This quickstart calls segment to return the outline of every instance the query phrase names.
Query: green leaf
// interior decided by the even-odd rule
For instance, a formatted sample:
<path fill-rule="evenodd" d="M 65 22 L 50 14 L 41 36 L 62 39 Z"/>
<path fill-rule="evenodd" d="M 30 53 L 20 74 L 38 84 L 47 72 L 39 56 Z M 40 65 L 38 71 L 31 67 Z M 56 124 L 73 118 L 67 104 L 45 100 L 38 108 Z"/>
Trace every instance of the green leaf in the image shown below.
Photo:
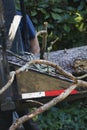
<path fill-rule="evenodd" d="M 81 24 L 78 29 L 79 29 L 79 30 L 81 33 L 84 29 L 84 23 L 81 23 Z"/>
<path fill-rule="evenodd" d="M 79 11 L 81 11 L 84 7 L 84 5 L 82 4 L 80 4 L 77 9 Z"/>
<path fill-rule="evenodd" d="M 43 12 L 41 13 L 46 14 L 47 13 L 45 9 L 44 8 L 40 8 L 40 12 Z"/>
<path fill-rule="evenodd" d="M 55 8 L 51 10 L 58 13 L 61 13 L 65 11 L 63 10 L 58 8 Z"/>
<path fill-rule="evenodd" d="M 56 20 L 62 21 L 62 19 L 61 15 L 60 15 L 56 13 L 51 13 L 53 19 Z"/>
<path fill-rule="evenodd" d="M 36 16 L 37 14 L 37 12 L 36 11 L 32 11 L 31 14 L 31 16 Z"/>
<path fill-rule="evenodd" d="M 33 23 L 35 23 L 37 26 L 38 22 L 38 21 L 35 17 L 32 19 Z"/>
<path fill-rule="evenodd" d="M 69 7 L 66 8 L 70 11 L 74 11 L 75 10 L 74 7 L 69 6 Z"/>
<path fill-rule="evenodd" d="M 48 14 L 46 14 L 45 19 L 51 18 L 50 17 L 50 15 Z"/>
<path fill-rule="evenodd" d="M 74 20 L 77 22 L 81 22 L 83 19 L 84 18 L 80 15 L 82 14 L 76 13 L 77 16 Z"/>
<path fill-rule="evenodd" d="M 71 29 L 70 27 L 65 24 L 63 27 L 66 32 L 69 33 Z"/>

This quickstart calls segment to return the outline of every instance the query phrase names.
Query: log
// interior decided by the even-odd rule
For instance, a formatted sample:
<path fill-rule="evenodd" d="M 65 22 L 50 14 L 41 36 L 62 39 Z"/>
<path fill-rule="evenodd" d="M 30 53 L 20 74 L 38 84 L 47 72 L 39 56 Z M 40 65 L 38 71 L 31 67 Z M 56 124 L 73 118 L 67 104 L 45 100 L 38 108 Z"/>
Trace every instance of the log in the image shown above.
<path fill-rule="evenodd" d="M 71 73 L 76 76 L 77 75 L 82 75 L 86 73 L 87 71 L 87 46 L 82 46 L 80 47 L 73 48 L 69 49 L 63 50 L 54 51 L 49 53 L 45 53 L 44 57 L 46 58 L 44 59 L 55 63 L 60 66 L 65 70 Z M 8 58 L 9 62 L 13 63 L 19 66 L 20 64 L 23 65 L 28 61 L 27 56 L 26 54 L 26 56 L 22 56 L 21 59 L 13 56 L 14 57 L 10 57 Z M 40 55 L 35 55 L 34 58 L 36 59 L 40 59 Z"/>
<path fill-rule="evenodd" d="M 48 55 L 48 59 L 47 60 L 51 61 L 59 65 L 65 70 L 73 74 L 79 74 L 77 75 L 83 74 L 87 72 L 87 46 L 80 46 L 82 47 L 78 47 L 64 50 L 59 50 L 54 52 L 50 52 Z"/>

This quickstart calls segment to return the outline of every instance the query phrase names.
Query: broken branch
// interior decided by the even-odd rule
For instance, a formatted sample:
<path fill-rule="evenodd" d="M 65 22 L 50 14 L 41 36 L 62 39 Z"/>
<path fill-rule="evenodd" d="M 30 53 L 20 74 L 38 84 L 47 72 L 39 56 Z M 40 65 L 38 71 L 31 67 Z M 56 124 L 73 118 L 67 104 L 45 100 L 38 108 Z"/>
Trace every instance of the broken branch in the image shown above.
<path fill-rule="evenodd" d="M 42 106 L 37 109 L 30 114 L 26 115 L 25 115 L 22 117 L 18 119 L 17 120 L 15 123 L 13 123 L 9 129 L 10 130 L 14 130 L 21 124 L 32 118 L 37 115 L 40 114 L 45 111 L 57 104 L 59 102 L 65 99 L 72 91 L 73 90 L 77 87 L 77 84 L 74 84 L 71 86 L 58 96 L 49 102 Z"/>

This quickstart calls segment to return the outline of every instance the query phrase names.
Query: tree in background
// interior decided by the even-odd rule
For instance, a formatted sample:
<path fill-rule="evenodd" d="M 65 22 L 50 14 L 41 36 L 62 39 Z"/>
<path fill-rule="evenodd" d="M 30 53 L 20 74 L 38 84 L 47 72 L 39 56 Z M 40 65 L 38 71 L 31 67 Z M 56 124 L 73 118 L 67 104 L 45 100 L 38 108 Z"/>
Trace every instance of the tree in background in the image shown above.
<path fill-rule="evenodd" d="M 46 21 L 48 22 L 48 46 L 50 46 L 50 42 L 53 41 L 58 38 L 58 40 L 55 45 L 54 43 L 53 50 L 68 48 L 70 48 L 72 47 L 86 45 L 87 41 L 87 36 L 86 38 L 87 32 L 87 8 L 86 3 L 87 5 L 87 0 L 72 0 L 72 2 L 69 0 L 33 0 L 25 0 L 25 3 L 27 12 L 30 16 L 37 30 L 37 31 L 42 29 L 43 22 Z"/>

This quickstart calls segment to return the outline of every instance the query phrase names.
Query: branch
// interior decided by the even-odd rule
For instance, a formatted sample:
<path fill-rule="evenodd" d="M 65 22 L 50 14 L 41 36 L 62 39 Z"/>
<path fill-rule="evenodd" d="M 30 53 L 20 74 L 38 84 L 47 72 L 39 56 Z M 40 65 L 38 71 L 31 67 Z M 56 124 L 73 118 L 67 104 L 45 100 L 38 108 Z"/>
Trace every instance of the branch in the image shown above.
<path fill-rule="evenodd" d="M 5 86 L 0 89 L 0 95 L 8 89 L 11 85 L 14 79 L 15 75 L 15 71 L 11 71 L 13 72 L 10 72 L 10 75 L 9 80 Z"/>
<path fill-rule="evenodd" d="M 25 115 L 17 120 L 15 123 L 13 123 L 9 129 L 10 130 L 14 130 L 21 124 L 32 118 L 37 115 L 40 114 L 45 111 L 54 106 L 59 102 L 63 100 L 68 96 L 69 96 L 70 93 L 75 89 L 77 88 L 75 87 L 81 87 L 79 86 L 87 87 L 87 82 L 79 80 L 78 79 L 77 84 L 74 84 L 72 85 L 68 88 L 62 93 L 58 96 L 44 105 L 40 107 L 31 113 L 32 114 Z"/>
<path fill-rule="evenodd" d="M 58 37 L 53 41 L 51 42 L 49 47 L 47 49 L 49 53 L 52 49 L 52 47 L 59 39 L 59 37 Z"/>
<path fill-rule="evenodd" d="M 77 81 L 77 87 L 83 87 L 87 88 L 87 82 L 86 81 L 78 80 Z"/>
<path fill-rule="evenodd" d="M 75 83 L 76 81 L 76 77 L 75 77 L 70 73 L 69 73 L 64 70 L 58 65 L 52 62 L 44 60 L 32 60 L 34 61 L 30 61 L 29 64 L 28 62 L 29 66 L 33 64 L 44 64 L 48 66 L 50 66 L 54 68 L 59 71 L 59 73 L 67 78 L 68 78 L 74 81 Z"/>
<path fill-rule="evenodd" d="M 43 30 L 39 31 L 35 34 L 38 36 L 43 34 L 47 34 L 47 31 L 46 30 Z"/>
<path fill-rule="evenodd" d="M 45 105 L 44 104 L 38 101 L 32 100 L 28 100 L 25 102 L 30 102 L 43 106 L 41 105 Z"/>
<path fill-rule="evenodd" d="M 58 96 L 49 102 L 42 106 L 37 109 L 30 114 L 24 116 L 20 118 L 14 123 L 13 123 L 9 129 L 10 130 L 14 130 L 21 124 L 32 118 L 37 115 L 47 110 L 58 103 L 59 102 L 65 99 L 76 87 L 81 87 L 79 86 L 86 87 L 87 87 L 87 82 L 80 80 L 76 80 L 78 79 L 71 74 L 65 71 L 59 66 L 52 62 L 44 60 L 34 60 L 32 61 L 31 61 L 27 63 L 22 67 L 15 71 L 11 72 L 10 73 L 10 78 L 7 84 L 0 90 L 0 94 L 2 94 L 12 83 L 14 79 L 15 74 L 17 74 L 23 71 L 28 70 L 31 65 L 34 64 L 43 64 L 48 65 L 55 68 L 55 69 L 59 71 L 59 73 L 60 73 L 64 76 L 74 81 L 72 82 L 75 83 L 68 88 L 62 93 Z"/>
<path fill-rule="evenodd" d="M 85 74 L 83 75 L 76 78 L 78 79 L 83 79 L 87 77 L 87 74 Z"/>
<path fill-rule="evenodd" d="M 16 122 L 12 124 L 10 128 L 8 129 L 10 130 L 14 130 L 21 124 L 32 118 L 37 115 L 40 114 L 45 111 L 57 104 L 59 102 L 65 99 L 72 91 L 73 90 L 77 87 L 77 84 L 74 84 L 71 86 L 63 92 L 63 93 L 52 100 L 44 105 L 40 107 L 31 113 L 32 114 L 25 115 L 22 117 L 16 120 Z"/>
<path fill-rule="evenodd" d="M 6 90 L 10 87 L 14 79 L 15 74 L 17 74 L 24 71 L 28 70 L 31 65 L 34 64 L 43 64 L 53 67 L 60 72 L 61 75 L 65 76 L 65 77 L 70 79 L 73 80 L 74 83 L 76 83 L 76 79 L 78 79 L 71 74 L 62 69 L 61 67 L 54 63 L 49 61 L 43 60 L 33 60 L 29 62 L 28 62 L 23 66 L 18 69 L 18 70 L 11 72 L 10 73 L 10 79 L 7 84 L 3 87 L 2 88 L 0 91 L 0 95 Z"/>

